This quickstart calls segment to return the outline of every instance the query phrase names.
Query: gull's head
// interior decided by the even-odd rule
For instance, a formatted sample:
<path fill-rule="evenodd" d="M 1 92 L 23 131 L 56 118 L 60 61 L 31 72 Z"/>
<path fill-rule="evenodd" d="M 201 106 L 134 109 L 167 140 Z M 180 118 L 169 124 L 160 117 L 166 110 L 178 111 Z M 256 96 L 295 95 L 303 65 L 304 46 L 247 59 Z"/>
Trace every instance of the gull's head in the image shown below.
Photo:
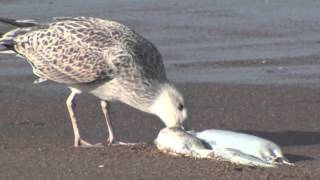
<path fill-rule="evenodd" d="M 158 95 L 153 103 L 150 108 L 150 112 L 158 116 L 164 123 L 167 127 L 182 127 L 183 129 L 183 123 L 187 117 L 187 109 L 186 109 L 183 97 L 181 94 L 173 85 L 169 84 L 164 84 L 161 88 Z"/>

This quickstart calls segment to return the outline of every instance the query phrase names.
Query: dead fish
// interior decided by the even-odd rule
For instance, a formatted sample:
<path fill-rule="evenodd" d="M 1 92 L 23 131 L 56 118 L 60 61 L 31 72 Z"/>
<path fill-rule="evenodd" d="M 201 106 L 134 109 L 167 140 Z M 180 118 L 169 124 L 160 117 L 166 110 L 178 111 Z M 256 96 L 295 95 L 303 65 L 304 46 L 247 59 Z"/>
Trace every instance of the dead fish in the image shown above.
<path fill-rule="evenodd" d="M 213 129 L 209 129 L 201 132 L 195 133 L 195 136 L 208 143 L 212 147 L 228 148 L 238 150 L 244 153 L 255 157 L 272 164 L 284 164 L 293 165 L 293 163 L 290 163 L 288 159 L 284 157 L 284 155 L 280 147 L 272 141 L 252 135 L 241 133 L 230 131 Z"/>
<path fill-rule="evenodd" d="M 202 141 L 198 138 L 191 134 L 185 131 L 180 128 L 174 127 L 169 127 L 162 129 L 159 133 L 155 141 L 154 142 L 159 150 L 165 153 L 172 154 L 170 155 L 185 156 L 189 156 L 199 158 L 209 158 L 214 156 L 212 150 L 206 148 Z"/>
<path fill-rule="evenodd" d="M 236 149 L 226 147 L 222 147 L 214 145 L 213 146 L 208 142 L 199 138 L 194 135 L 196 133 L 187 132 L 180 128 L 168 128 L 168 127 L 161 130 L 158 135 L 154 142 L 159 150 L 165 153 L 173 155 L 188 156 L 198 158 L 204 158 L 213 159 L 232 162 L 232 163 L 245 165 L 249 166 L 272 167 L 276 166 L 275 164 L 260 159 L 256 157 Z"/>

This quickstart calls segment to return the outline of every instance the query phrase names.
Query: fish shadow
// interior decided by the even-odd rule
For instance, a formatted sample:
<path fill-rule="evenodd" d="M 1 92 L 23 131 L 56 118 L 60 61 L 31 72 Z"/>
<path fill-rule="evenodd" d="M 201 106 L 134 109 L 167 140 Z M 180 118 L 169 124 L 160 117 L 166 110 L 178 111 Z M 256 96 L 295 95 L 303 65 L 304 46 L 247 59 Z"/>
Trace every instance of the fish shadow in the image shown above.
<path fill-rule="evenodd" d="M 284 154 L 286 158 L 290 160 L 291 163 L 296 163 L 300 161 L 307 161 L 314 160 L 316 159 L 309 156 L 305 156 L 292 154 Z"/>
<path fill-rule="evenodd" d="M 297 131 L 293 131 L 273 132 L 268 132 L 249 130 L 238 130 L 237 132 L 245 133 L 250 134 L 270 140 L 274 142 L 282 147 L 299 146 L 315 145 L 319 145 L 320 143 L 320 132 L 315 132 Z M 310 160 L 314 160 L 314 158 L 308 156 L 304 156 L 291 154 L 285 154 L 287 158 L 294 162 Z"/>
<path fill-rule="evenodd" d="M 297 131 L 293 131 L 273 132 L 268 132 L 249 130 L 238 130 L 237 132 L 245 133 L 254 135 L 260 137 L 270 140 L 283 147 L 294 146 L 317 145 L 320 144 L 320 132 L 313 132 Z"/>

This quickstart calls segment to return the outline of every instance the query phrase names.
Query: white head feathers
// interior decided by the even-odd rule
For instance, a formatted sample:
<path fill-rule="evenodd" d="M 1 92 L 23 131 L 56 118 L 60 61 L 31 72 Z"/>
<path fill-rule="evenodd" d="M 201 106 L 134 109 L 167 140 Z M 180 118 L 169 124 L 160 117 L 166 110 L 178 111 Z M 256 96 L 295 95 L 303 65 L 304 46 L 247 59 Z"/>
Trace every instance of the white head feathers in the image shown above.
<path fill-rule="evenodd" d="M 173 85 L 169 84 L 166 84 L 162 86 L 162 87 L 159 94 L 153 104 L 150 108 L 150 112 L 158 116 L 164 122 L 167 127 L 180 127 L 182 126 L 184 121 L 187 117 L 187 111 L 185 107 L 184 100 L 181 94 L 180 93 Z"/>

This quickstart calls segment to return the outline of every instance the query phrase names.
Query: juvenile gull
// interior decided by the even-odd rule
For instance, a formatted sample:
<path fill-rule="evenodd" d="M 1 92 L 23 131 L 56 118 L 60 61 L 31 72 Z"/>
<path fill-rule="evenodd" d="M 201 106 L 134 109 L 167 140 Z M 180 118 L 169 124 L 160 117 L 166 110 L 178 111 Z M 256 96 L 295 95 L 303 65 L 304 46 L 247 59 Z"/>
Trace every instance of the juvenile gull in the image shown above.
<path fill-rule="evenodd" d="M 117 22 L 103 19 L 88 17 L 64 17 L 62 18 L 56 18 L 53 22 L 44 24 L 35 22 L 31 20 L 23 21 L 8 19 L 0 19 L 0 21 L 16 26 L 16 28 L 4 34 L 0 39 L 0 52 L 12 51 L 17 54 L 22 56 L 29 62 L 33 69 L 33 73 L 39 77 L 34 83 L 40 83 L 46 80 L 50 80 L 59 83 L 65 84 L 71 89 L 71 93 L 67 99 L 66 103 L 72 124 L 74 133 L 74 146 L 94 146 L 81 138 L 74 110 L 75 108 L 75 97 L 82 92 L 87 92 L 101 99 L 101 107 L 106 120 L 109 134 L 108 143 L 126 144 L 116 139 L 108 113 L 109 106 L 109 101 L 120 101 L 142 111 L 156 115 L 161 119 L 166 126 L 171 127 L 182 127 L 183 123 L 186 118 L 187 114 L 183 98 L 179 91 L 168 81 L 161 55 L 153 44 L 126 26 Z"/>

